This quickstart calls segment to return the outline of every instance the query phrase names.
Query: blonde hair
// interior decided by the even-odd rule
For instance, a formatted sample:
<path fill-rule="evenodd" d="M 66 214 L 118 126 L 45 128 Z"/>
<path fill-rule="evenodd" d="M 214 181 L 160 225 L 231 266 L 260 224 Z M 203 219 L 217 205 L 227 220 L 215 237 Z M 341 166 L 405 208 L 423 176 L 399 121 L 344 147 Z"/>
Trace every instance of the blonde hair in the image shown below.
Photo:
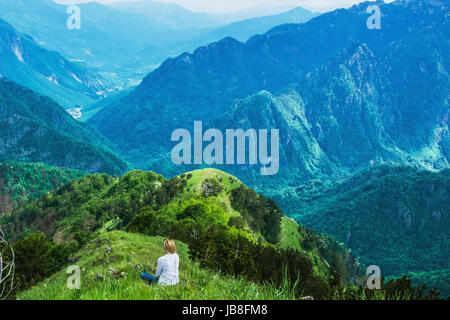
<path fill-rule="evenodd" d="M 164 242 L 164 248 L 166 252 L 166 253 L 175 254 L 176 252 L 176 246 L 175 242 L 171 239 L 165 239 Z"/>

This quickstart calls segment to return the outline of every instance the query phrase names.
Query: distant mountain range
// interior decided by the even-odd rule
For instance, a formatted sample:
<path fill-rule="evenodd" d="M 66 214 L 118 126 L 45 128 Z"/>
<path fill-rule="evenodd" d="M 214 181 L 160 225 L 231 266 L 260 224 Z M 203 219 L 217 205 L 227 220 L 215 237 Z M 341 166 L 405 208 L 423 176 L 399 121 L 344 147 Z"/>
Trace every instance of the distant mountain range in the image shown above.
<path fill-rule="evenodd" d="M 203 29 L 204 28 L 213 28 L 221 26 L 225 23 L 219 17 L 215 17 L 211 14 L 194 12 L 174 3 L 169 3 L 157 1 L 145 0 L 146 1 L 119 2 L 111 3 L 109 6 L 128 12 L 135 14 L 141 14 L 146 16 L 150 20 L 156 23 L 166 26 L 171 29 L 176 30 Z"/>
<path fill-rule="evenodd" d="M 50 97 L 67 108 L 79 106 L 85 106 L 107 94 L 110 89 L 106 80 L 87 67 L 77 63 L 69 61 L 57 52 L 48 50 L 40 45 L 30 36 L 20 33 L 9 24 L 0 19 L 0 77 L 5 77 L 26 86 L 35 91 Z"/>
<path fill-rule="evenodd" d="M 258 34 L 264 33 L 276 26 L 288 23 L 304 23 L 315 17 L 321 15 L 318 13 L 314 13 L 299 6 L 288 11 L 275 15 L 252 18 L 235 22 L 219 28 L 210 33 L 211 41 L 213 41 L 228 37 L 232 37 L 240 41 L 246 41 L 251 37 Z"/>
<path fill-rule="evenodd" d="M 67 28 L 66 22 L 70 15 L 66 13 L 68 5 L 58 4 L 50 0 L 5 0 L 0 2 L 0 17 L 15 27 L 19 31 L 32 36 L 37 42 L 48 49 L 58 51 L 70 60 L 83 61 L 88 63 L 95 68 L 109 65 L 109 68 L 105 68 L 105 76 L 119 86 L 124 86 L 127 77 L 116 74 L 115 64 L 126 61 L 129 55 L 150 45 L 154 34 L 164 31 L 167 27 L 152 21 L 145 16 L 128 13 L 94 2 L 79 5 L 81 9 L 81 30 L 72 30 Z"/>
<path fill-rule="evenodd" d="M 32 162 L 44 162 L 51 165 L 83 170 L 89 172 L 101 172 L 118 175 L 124 173 L 127 169 L 127 165 L 106 146 L 110 143 L 94 129 L 73 119 L 62 107 L 50 99 L 6 79 L 0 79 L 0 161 L 10 160 Z"/>
<path fill-rule="evenodd" d="M 448 77 L 450 48 L 449 44 L 448 5 L 442 2 L 416 0 L 382 5 L 383 25 L 382 30 L 369 30 L 366 25 L 368 3 L 357 5 L 348 10 L 338 10 L 319 16 L 304 24 L 289 24 L 278 27 L 263 35 L 253 37 L 244 44 L 230 37 L 166 61 L 156 70 L 148 75 L 136 89 L 92 117 L 89 121 L 118 147 L 122 155 L 136 167 L 160 171 L 167 175 L 174 175 L 185 169 L 171 165 L 170 152 L 174 144 L 170 142 L 171 132 L 177 128 L 192 128 L 195 119 L 223 130 L 229 128 L 279 128 L 281 133 L 281 155 L 280 174 L 263 180 L 256 169 L 248 166 L 228 169 L 255 188 L 279 188 L 281 180 L 286 185 L 297 185 L 312 178 L 323 177 L 341 178 L 367 166 L 388 163 L 404 163 L 433 170 L 449 167 L 450 140 L 448 126 L 450 84 Z"/>
<path fill-rule="evenodd" d="M 236 22 L 259 17 L 278 15 L 287 12 L 295 7 L 291 5 L 287 5 L 269 6 L 262 4 L 239 10 L 227 13 L 222 13 L 202 12 L 192 11 L 174 3 L 170 3 L 166 2 L 149 0 L 140 0 L 142 1 L 120 2 L 112 2 L 109 6 L 135 13 L 141 13 L 156 21 L 164 24 L 168 24 L 175 29 L 187 29 L 210 28 L 218 27 Z"/>
<path fill-rule="evenodd" d="M 32 36 L 43 45 L 52 50 L 56 50 L 71 59 L 85 60 L 94 64 L 109 61 L 121 50 L 127 50 L 131 52 L 149 42 L 144 38 L 151 38 L 154 33 L 165 31 L 167 25 L 157 23 L 143 15 L 129 13 L 95 2 L 79 4 L 81 11 L 81 30 L 72 30 L 66 27 L 66 22 L 70 15 L 66 13 L 68 5 L 59 4 L 49 0 L 5 0 L 0 3 L 0 17 L 13 25 L 16 29 Z M 147 31 L 144 35 L 141 31 L 143 30 Z M 28 19 L 23 19 L 24 15 Z"/>
<path fill-rule="evenodd" d="M 50 0 L 2 0 L 0 4 L 0 17 L 15 27 L 18 31 L 30 35 L 40 44 L 48 49 L 57 51 L 70 60 L 87 62 L 91 67 L 100 70 L 100 75 L 106 79 L 102 82 L 113 88 L 138 84 L 145 74 L 153 70 L 168 57 L 176 56 L 183 52 L 193 50 L 198 47 L 226 36 L 232 36 L 245 40 L 255 33 L 263 33 L 279 24 L 293 22 L 305 22 L 314 15 L 308 11 L 301 9 L 278 15 L 244 21 L 240 24 L 225 26 L 230 22 L 254 16 L 258 13 L 243 12 L 235 17 L 231 15 L 218 15 L 192 12 L 174 4 L 150 1 L 118 3 L 106 5 L 94 2 L 79 4 L 81 11 L 81 30 L 69 30 L 65 24 L 69 16 L 66 12 L 67 5 L 58 4 Z M 274 11 L 259 9 L 260 14 L 274 12 L 279 14 L 279 8 Z"/>

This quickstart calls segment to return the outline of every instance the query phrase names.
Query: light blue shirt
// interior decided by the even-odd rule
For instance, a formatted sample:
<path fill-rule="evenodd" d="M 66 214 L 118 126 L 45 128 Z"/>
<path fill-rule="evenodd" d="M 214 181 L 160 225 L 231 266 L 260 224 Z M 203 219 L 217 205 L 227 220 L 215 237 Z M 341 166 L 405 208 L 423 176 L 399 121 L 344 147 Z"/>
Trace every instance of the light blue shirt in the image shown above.
<path fill-rule="evenodd" d="M 174 285 L 178 284 L 179 280 L 179 257 L 176 253 L 174 254 L 167 254 L 164 256 L 159 258 L 157 266 L 156 278 L 158 278 L 158 283 L 164 285 Z"/>

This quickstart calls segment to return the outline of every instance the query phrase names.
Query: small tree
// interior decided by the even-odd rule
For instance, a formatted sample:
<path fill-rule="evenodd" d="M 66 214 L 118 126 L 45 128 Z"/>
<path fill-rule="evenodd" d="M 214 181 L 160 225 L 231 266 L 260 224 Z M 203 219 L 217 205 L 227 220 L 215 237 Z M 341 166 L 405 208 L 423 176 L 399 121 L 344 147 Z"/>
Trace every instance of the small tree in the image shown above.
<path fill-rule="evenodd" d="M 4 300 L 13 292 L 14 288 L 14 283 L 15 267 L 14 260 L 15 256 L 13 248 L 6 240 L 3 232 L 0 227 L 0 300 Z"/>

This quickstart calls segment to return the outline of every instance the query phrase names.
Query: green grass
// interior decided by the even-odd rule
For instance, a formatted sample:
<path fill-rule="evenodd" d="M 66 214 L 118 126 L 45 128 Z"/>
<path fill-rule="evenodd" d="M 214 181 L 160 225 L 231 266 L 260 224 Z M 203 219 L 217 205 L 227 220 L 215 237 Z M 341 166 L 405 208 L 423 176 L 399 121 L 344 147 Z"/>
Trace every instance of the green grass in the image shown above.
<path fill-rule="evenodd" d="M 230 192 L 244 184 L 240 180 L 229 174 L 220 170 L 212 168 L 207 168 L 205 169 L 201 169 L 185 173 L 185 175 L 191 174 L 192 176 L 188 181 L 186 191 L 188 192 L 192 192 L 198 195 L 202 195 L 202 188 L 203 182 L 207 179 L 213 179 L 217 181 L 224 190 L 217 195 L 218 201 L 229 215 L 230 217 L 235 216 L 242 216 L 241 213 L 233 208 L 230 199 Z M 245 228 L 251 239 L 263 238 L 261 234 L 253 231 L 249 226 Z"/>
<path fill-rule="evenodd" d="M 193 189 L 194 191 L 198 191 L 198 189 L 201 185 L 203 181 L 204 181 L 208 178 L 214 178 L 216 179 L 221 178 L 220 184 L 224 187 L 224 193 L 228 193 L 243 184 L 241 181 L 231 175 L 224 172 L 220 170 L 211 168 L 206 168 L 208 169 L 203 169 L 185 173 L 185 175 L 191 174 L 192 178 L 188 182 L 188 189 Z"/>
<path fill-rule="evenodd" d="M 400 292 L 395 294 L 395 296 L 388 296 L 384 291 L 380 290 L 375 290 L 373 295 L 370 296 L 366 295 L 364 291 L 363 291 L 353 299 L 356 300 L 371 300 L 384 301 L 388 300 L 393 301 L 403 301 L 410 300 L 412 299 L 410 294 L 405 292 L 400 293 Z"/>
<path fill-rule="evenodd" d="M 69 290 L 66 285 L 68 277 L 64 269 L 29 290 L 18 295 L 17 299 L 24 300 L 138 300 L 189 300 L 193 299 L 208 300 L 216 299 L 223 300 L 277 300 L 294 299 L 293 291 L 287 286 L 276 287 L 270 284 L 258 285 L 242 279 L 221 275 L 212 271 L 202 269 L 188 258 L 188 247 L 183 243 L 177 242 L 178 252 L 180 256 L 180 284 L 175 286 L 167 287 L 159 285 L 150 286 L 140 278 L 140 272 L 154 273 L 158 257 L 164 255 L 162 247 L 163 237 L 148 237 L 143 235 L 127 233 L 122 231 L 115 231 L 102 234 L 98 239 L 90 242 L 73 257 L 81 257 L 76 264 L 82 269 L 81 290 Z M 108 271 L 111 267 L 119 274 L 124 271 L 127 277 L 114 276 Z M 94 279 L 97 274 L 104 276 L 103 281 Z M 105 253 L 108 246 L 113 250 L 109 253 Z"/>
<path fill-rule="evenodd" d="M 303 250 L 300 243 L 300 239 L 298 229 L 298 224 L 292 219 L 288 217 L 284 216 L 281 222 L 281 230 L 280 247 L 285 249 L 290 248 L 296 249 L 300 251 L 304 251 Z"/>

